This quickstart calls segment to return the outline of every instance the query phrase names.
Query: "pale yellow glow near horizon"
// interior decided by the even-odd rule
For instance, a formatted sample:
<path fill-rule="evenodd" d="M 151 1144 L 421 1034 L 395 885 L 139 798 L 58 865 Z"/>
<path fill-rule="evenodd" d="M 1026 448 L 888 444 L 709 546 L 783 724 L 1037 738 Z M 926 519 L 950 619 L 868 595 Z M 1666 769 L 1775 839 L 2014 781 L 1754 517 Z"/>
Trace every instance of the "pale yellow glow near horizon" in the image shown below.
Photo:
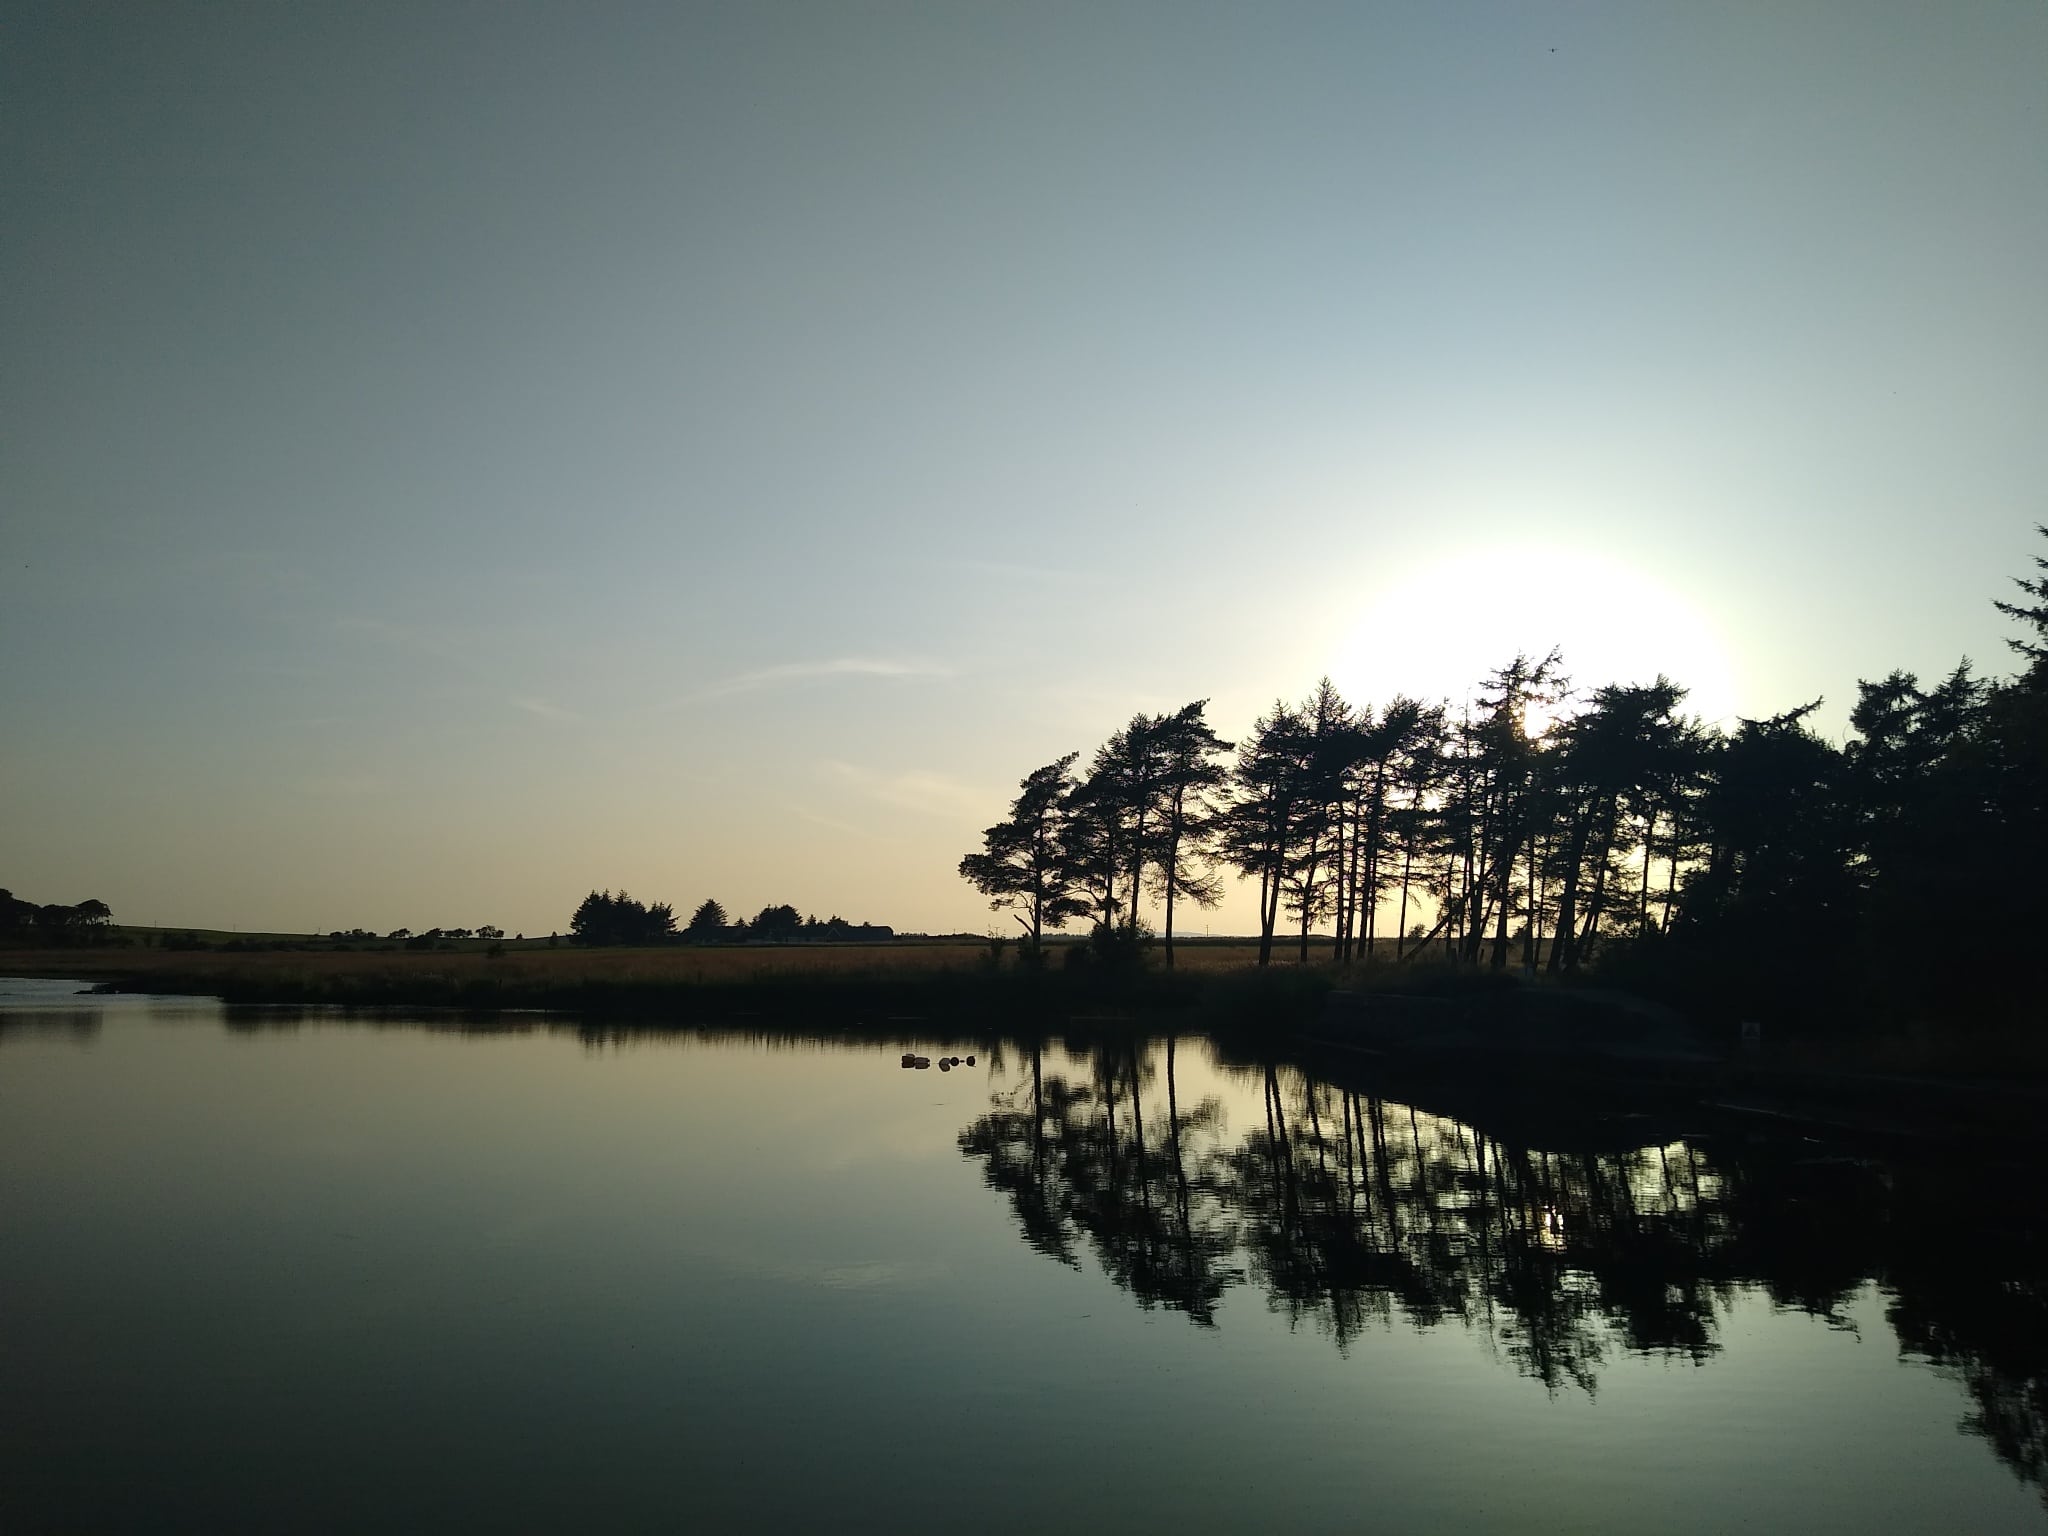
<path fill-rule="evenodd" d="M 1577 700 L 1606 684 L 1648 684 L 1661 673 L 1688 690 L 1681 711 L 1712 721 L 1770 709 L 1769 702 L 1748 700 L 1729 643 L 1698 605 L 1672 586 L 1623 561 L 1588 551 L 1519 546 L 1461 550 L 1436 561 L 1406 568 L 1361 603 L 1359 617 L 1335 648 L 1329 674 L 1354 702 L 1382 704 L 1397 691 L 1427 701 L 1448 700 L 1454 710 L 1478 693 L 1483 679 L 1521 654 L 1536 660 L 1556 646 Z M 1531 711 L 1527 728 L 1533 737 L 1573 711 L 1569 701 L 1549 711 Z"/>

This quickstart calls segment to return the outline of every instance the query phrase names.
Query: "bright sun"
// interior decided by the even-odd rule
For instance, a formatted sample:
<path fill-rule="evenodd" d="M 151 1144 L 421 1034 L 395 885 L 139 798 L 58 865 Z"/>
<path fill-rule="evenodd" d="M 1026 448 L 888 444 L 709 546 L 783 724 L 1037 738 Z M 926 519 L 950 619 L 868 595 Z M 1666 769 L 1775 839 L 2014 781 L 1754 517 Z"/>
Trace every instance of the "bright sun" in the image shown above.
<path fill-rule="evenodd" d="M 1559 717 L 1557 709 L 1540 705 L 1532 705 L 1525 710 L 1523 722 L 1523 733 L 1529 740 L 1539 740 L 1547 735 Z"/>
<path fill-rule="evenodd" d="M 1483 678 L 1521 653 L 1538 659 L 1554 646 L 1561 650 L 1565 675 L 1581 695 L 1607 683 L 1645 683 L 1663 673 L 1690 691 L 1683 710 L 1711 720 L 1725 716 L 1737 706 L 1738 687 L 1727 645 L 1698 607 L 1659 581 L 1603 555 L 1525 547 L 1481 548 L 1405 571 L 1374 593 L 1332 660 L 1331 677 L 1355 700 L 1381 702 L 1396 692 L 1462 704 Z M 1570 705 L 1554 710 L 1532 709 L 1524 727 L 1531 736 L 1542 735 Z"/>

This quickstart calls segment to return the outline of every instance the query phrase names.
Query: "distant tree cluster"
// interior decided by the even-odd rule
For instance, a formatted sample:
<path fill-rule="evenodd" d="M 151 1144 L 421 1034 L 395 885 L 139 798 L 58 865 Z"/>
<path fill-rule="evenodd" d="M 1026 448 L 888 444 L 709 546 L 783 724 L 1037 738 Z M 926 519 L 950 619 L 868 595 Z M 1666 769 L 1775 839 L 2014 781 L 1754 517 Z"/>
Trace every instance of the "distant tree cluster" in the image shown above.
<path fill-rule="evenodd" d="M 791 905 L 772 905 L 763 908 L 751 922 L 734 925 L 733 936 L 758 942 L 876 942 L 893 938 L 894 932 L 890 926 L 850 922 L 836 915 L 822 920 L 815 915 L 803 916 Z"/>
<path fill-rule="evenodd" d="M 705 900 L 678 933 L 671 907 L 665 903 L 647 907 L 623 893 L 593 892 L 582 901 L 571 921 L 571 933 L 576 942 L 595 945 L 652 945 L 673 942 L 708 943 L 767 942 L 878 942 L 893 938 L 894 930 L 885 925 L 851 923 L 835 915 L 825 920 L 801 914 L 793 905 L 767 905 L 751 920 L 729 918 L 726 908 L 716 900 Z"/>
<path fill-rule="evenodd" d="M 643 945 L 662 943 L 675 933 L 674 911 L 667 903 L 643 904 L 622 890 L 617 893 L 593 891 L 578 905 L 570 921 L 570 934 L 576 943 L 594 946 Z"/>
<path fill-rule="evenodd" d="M 10 890 L 0 889 L 0 938 L 8 942 L 62 946 L 103 942 L 108 938 L 112 915 L 109 907 L 103 902 L 92 898 L 74 905 L 40 904 L 16 898 Z"/>
<path fill-rule="evenodd" d="M 504 936 L 503 929 L 494 925 L 482 925 L 474 928 L 460 927 L 438 927 L 417 932 L 407 927 L 397 928 L 382 936 L 382 941 L 428 945 L 441 940 L 501 940 Z M 325 936 L 330 940 L 345 943 L 378 942 L 380 935 L 371 930 L 359 927 L 346 930 L 332 930 Z"/>
<path fill-rule="evenodd" d="M 1224 873 L 1257 884 L 1260 964 L 1271 961 L 1284 916 L 1305 962 L 1312 930 L 1327 933 L 1337 963 L 1378 958 L 1374 940 L 1390 936 L 1395 961 L 1427 952 L 1465 963 L 1577 971 L 1614 939 L 1649 941 L 1760 977 L 1877 967 L 1924 992 L 1958 969 L 1979 980 L 2032 950 L 2048 917 L 2043 884 L 2028 877 L 2048 859 L 2048 575 L 2017 582 L 2030 601 L 1995 605 L 2033 633 L 2011 643 L 2027 667 L 2010 680 L 1980 680 L 1966 660 L 1930 688 L 1905 671 L 1860 684 L 1850 743 L 1836 748 L 1807 725 L 1820 700 L 1725 730 L 1682 713 L 1686 690 L 1670 680 L 1573 688 L 1559 654 L 1513 657 L 1460 709 L 1398 696 L 1378 708 L 1347 702 L 1327 679 L 1301 704 L 1275 703 L 1233 747 L 1209 730 L 1201 701 L 1170 715 L 1139 715 L 1094 753 L 1084 774 L 1071 753 L 1024 777 L 1009 813 L 958 866 L 961 875 L 1022 924 L 1028 949 L 1072 920 L 1136 931 L 1144 900 L 1163 909 L 1168 964 L 1178 909 L 1214 903 Z"/>

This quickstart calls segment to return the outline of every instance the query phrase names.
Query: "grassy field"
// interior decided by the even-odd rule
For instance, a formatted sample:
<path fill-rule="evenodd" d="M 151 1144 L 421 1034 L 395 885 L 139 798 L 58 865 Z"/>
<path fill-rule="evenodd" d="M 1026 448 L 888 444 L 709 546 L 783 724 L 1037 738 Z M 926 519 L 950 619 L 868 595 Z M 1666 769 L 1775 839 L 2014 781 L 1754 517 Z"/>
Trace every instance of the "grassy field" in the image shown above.
<path fill-rule="evenodd" d="M 957 942 L 904 942 L 861 945 L 668 946 L 645 948 L 594 948 L 507 943 L 495 957 L 486 943 L 471 941 L 450 949 L 418 951 L 399 949 L 168 950 L 103 947 L 0 951 L 0 973 L 73 976 L 94 980 L 138 973 L 190 980 L 198 991 L 207 983 L 262 978 L 419 978 L 490 979 L 507 986 L 600 982 L 618 984 L 717 984 L 796 976 L 849 976 L 987 969 L 987 946 Z M 1177 946 L 1176 967 L 1201 972 L 1236 970 L 1256 963 L 1257 944 L 1233 941 Z M 1014 950 L 1004 953 L 1003 968 L 1015 967 Z M 1049 965 L 1059 968 L 1063 951 L 1055 949 Z M 1284 965 L 1292 954 L 1275 957 Z"/>
<path fill-rule="evenodd" d="M 131 991 L 217 996 L 230 1003 L 564 1010 L 616 1017 L 685 1021 L 773 1016 L 847 1022 L 892 1017 L 1038 1017 L 1220 1006 L 1260 1012 L 1274 999 L 1290 1009 L 1317 1005 L 1332 968 L 1284 966 L 1256 974 L 1256 944 L 1208 942 L 1180 948 L 1175 971 L 1165 971 L 1157 951 L 1138 969 L 1070 968 L 1056 949 L 1043 971 L 1022 970 L 1011 947 L 992 965 L 988 945 L 957 942 L 589 949 L 540 945 L 463 944 L 460 949 L 167 950 L 110 946 L 0 952 L 0 974 L 74 977 Z"/>

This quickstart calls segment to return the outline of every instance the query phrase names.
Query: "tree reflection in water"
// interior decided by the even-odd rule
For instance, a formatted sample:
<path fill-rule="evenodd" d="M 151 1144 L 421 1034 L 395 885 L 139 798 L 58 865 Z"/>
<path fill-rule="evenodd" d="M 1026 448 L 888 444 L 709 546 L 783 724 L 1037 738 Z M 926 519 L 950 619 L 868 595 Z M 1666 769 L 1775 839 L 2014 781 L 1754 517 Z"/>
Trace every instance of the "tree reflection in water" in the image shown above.
<path fill-rule="evenodd" d="M 1239 1245 L 1217 1159 L 1218 1102 L 1212 1098 L 1189 1108 L 1178 1101 L 1174 1044 L 1165 1046 L 1165 1116 L 1147 1141 L 1143 1103 L 1145 1085 L 1154 1075 L 1136 1043 L 1098 1047 L 1089 1058 L 1090 1074 L 1084 1082 L 1045 1072 L 1042 1043 L 1026 1044 L 1030 1071 L 1012 1089 L 994 1095 L 993 1108 L 960 1134 L 965 1153 L 983 1159 L 989 1185 L 1009 1196 L 1032 1248 L 1078 1269 L 1078 1246 L 1086 1244 L 1103 1270 L 1145 1307 L 1167 1306 L 1208 1327 L 1223 1291 L 1243 1277 L 1229 1262 Z"/>
<path fill-rule="evenodd" d="M 1902 1351 L 1958 1379 L 1974 1403 L 1964 1426 L 1987 1440 L 2013 1472 L 2040 1487 L 2048 1476 L 2048 1265 L 2039 1192 L 2022 1171 L 1954 1161 L 1881 1162 L 1789 1136 L 1714 1136 L 1617 1145 L 1610 1124 L 1552 1129 L 1553 1150 L 1504 1139 L 1470 1118 L 1428 1111 L 1279 1065 L 1254 1069 L 1263 1108 L 1239 1135 L 1229 1133 L 1217 1097 L 1184 1102 L 1174 1041 L 1097 1043 L 1051 1067 L 1043 1043 L 1024 1043 L 1027 1065 L 958 1140 L 1012 1206 L 1031 1247 L 1077 1269 L 1083 1249 L 1144 1308 L 1169 1307 L 1210 1328 L 1226 1291 L 1249 1283 L 1292 1323 L 1323 1330 L 1342 1351 L 1367 1329 L 1455 1323 L 1482 1333 L 1517 1369 L 1550 1390 L 1597 1391 L 1601 1367 L 1616 1351 L 1705 1365 L 1719 1352 L 1718 1332 L 1738 1293 L 1761 1288 L 1771 1301 L 1849 1329 L 1847 1302 L 1871 1281 L 1883 1290 Z"/>

